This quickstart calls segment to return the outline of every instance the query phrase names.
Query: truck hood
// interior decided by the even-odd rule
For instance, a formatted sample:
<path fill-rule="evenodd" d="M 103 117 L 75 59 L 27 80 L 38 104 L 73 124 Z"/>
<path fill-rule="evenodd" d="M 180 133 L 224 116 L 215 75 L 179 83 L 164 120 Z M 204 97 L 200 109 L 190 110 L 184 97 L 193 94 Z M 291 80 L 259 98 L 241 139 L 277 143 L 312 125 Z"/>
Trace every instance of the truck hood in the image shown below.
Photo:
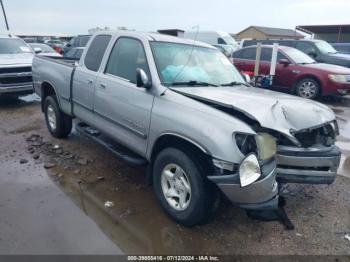
<path fill-rule="evenodd" d="M 337 65 L 321 63 L 315 63 L 311 64 L 304 64 L 303 66 L 308 68 L 317 69 L 323 71 L 325 71 L 329 73 L 338 74 L 350 75 L 350 70 L 349 68 Z"/>
<path fill-rule="evenodd" d="M 182 87 L 172 88 L 172 90 L 195 99 L 204 101 L 236 110 L 244 114 L 248 117 L 258 122 L 263 127 L 278 131 L 290 137 L 293 137 L 293 132 L 297 132 L 306 129 L 316 127 L 328 122 L 335 120 L 335 115 L 328 107 L 320 103 L 314 101 L 272 91 L 251 87 L 242 86 L 233 87 Z"/>
<path fill-rule="evenodd" d="M 0 66 L 5 66 L 24 65 L 31 65 L 33 60 L 34 54 L 30 53 L 20 53 L 18 54 L 0 54 Z"/>

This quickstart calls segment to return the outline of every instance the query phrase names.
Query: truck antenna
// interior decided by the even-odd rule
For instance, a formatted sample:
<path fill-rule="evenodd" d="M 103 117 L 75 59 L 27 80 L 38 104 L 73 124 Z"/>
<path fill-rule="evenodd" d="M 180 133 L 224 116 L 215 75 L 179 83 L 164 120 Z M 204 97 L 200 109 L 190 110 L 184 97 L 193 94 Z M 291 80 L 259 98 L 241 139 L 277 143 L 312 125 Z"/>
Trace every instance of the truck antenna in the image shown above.
<path fill-rule="evenodd" d="M 4 17 L 5 22 L 9 37 L 12 37 L 10 31 L 8 23 L 6 14 L 3 2 L 4 1 L 0 0 L 1 5 Z"/>

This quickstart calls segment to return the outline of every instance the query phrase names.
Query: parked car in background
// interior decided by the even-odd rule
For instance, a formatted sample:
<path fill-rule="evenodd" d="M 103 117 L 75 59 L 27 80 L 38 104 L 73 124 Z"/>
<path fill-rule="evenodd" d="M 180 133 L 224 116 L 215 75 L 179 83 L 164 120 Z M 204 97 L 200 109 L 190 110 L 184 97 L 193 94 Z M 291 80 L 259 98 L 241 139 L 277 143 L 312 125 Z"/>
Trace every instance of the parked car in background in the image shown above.
<path fill-rule="evenodd" d="M 55 50 L 46 44 L 36 43 L 31 43 L 29 45 L 37 55 L 51 57 L 62 57 L 62 55 L 61 55 L 55 51 Z"/>
<path fill-rule="evenodd" d="M 197 32 L 193 31 L 194 32 L 186 31 L 188 32 L 184 32 L 183 38 L 190 39 L 203 42 L 212 45 L 217 45 L 215 46 L 221 45 L 225 46 L 229 45 L 234 49 L 232 50 L 237 50 L 239 46 L 238 45 L 234 38 L 228 33 L 223 31 L 201 31 Z"/>
<path fill-rule="evenodd" d="M 10 94 L 18 96 L 24 94 L 33 93 L 32 74 L 32 70 L 31 70 L 34 53 L 32 49 L 21 39 L 16 37 L 11 37 L 3 34 L 0 38 L 0 94 Z"/>
<path fill-rule="evenodd" d="M 66 58 L 75 60 L 79 60 L 80 59 L 85 48 L 83 47 L 77 47 L 73 48 L 63 54 L 63 57 Z"/>
<path fill-rule="evenodd" d="M 350 43 L 334 43 L 330 44 L 337 50 L 337 52 L 346 54 L 350 54 Z"/>
<path fill-rule="evenodd" d="M 278 205 L 278 187 L 275 170 L 277 161 L 280 178 L 285 182 L 318 183 L 333 183 L 340 158 L 340 151 L 334 144 L 338 131 L 334 112 L 322 104 L 288 95 L 247 86 L 241 75 L 227 58 L 215 48 L 203 43 L 164 35 L 129 31 L 97 32 L 84 51 L 78 65 L 70 60 L 58 60 L 36 56 L 33 62 L 34 88 L 40 96 L 48 130 L 54 136 L 60 138 L 68 136 L 71 131 L 73 118 L 78 118 L 76 129 L 103 145 L 130 163 L 148 166 L 148 181 L 152 181 L 155 194 L 164 210 L 179 223 L 191 226 L 204 221 L 217 208 L 219 189 L 236 205 L 246 209 L 276 209 Z M 121 145 L 127 148 L 120 151 Z"/>
<path fill-rule="evenodd" d="M 21 38 L 27 43 L 35 43 L 36 41 L 36 39 L 35 38 L 31 38 L 27 37 L 28 38 Z"/>
<path fill-rule="evenodd" d="M 48 40 L 44 43 L 46 44 L 53 48 L 57 53 L 62 54 L 64 45 L 66 44 L 60 40 L 52 39 L 54 40 Z"/>
<path fill-rule="evenodd" d="M 265 39 L 261 40 L 255 39 L 246 39 L 242 41 L 241 46 L 244 47 L 255 45 L 258 43 L 261 43 L 265 45 L 270 45 L 274 43 L 278 43 L 280 45 L 286 46 L 293 47 L 303 52 L 311 57 L 320 63 L 325 63 L 338 65 L 343 66 L 350 68 L 350 54 L 345 54 L 339 52 L 327 42 L 322 40 L 308 39 L 295 40 L 291 39 L 282 40 L 280 39 Z"/>
<path fill-rule="evenodd" d="M 76 37 L 73 37 L 63 48 L 63 54 L 69 51 L 70 49 L 78 47 L 85 47 L 89 40 L 91 36 L 92 35 L 80 35 Z"/>
<path fill-rule="evenodd" d="M 294 48 L 285 46 L 279 46 L 277 59 L 278 63 L 273 81 L 273 88 L 277 88 L 297 95 L 304 98 L 314 99 L 321 95 L 346 95 L 350 90 L 350 69 L 342 66 L 328 64 L 318 63 L 313 59 L 302 52 Z M 254 70 L 256 55 L 256 46 L 251 46 L 239 50 L 233 53 L 233 61 L 235 66 L 241 71 L 248 71 L 253 72 Z M 272 45 L 262 45 L 260 68 L 260 74 L 269 75 L 272 53 Z"/>

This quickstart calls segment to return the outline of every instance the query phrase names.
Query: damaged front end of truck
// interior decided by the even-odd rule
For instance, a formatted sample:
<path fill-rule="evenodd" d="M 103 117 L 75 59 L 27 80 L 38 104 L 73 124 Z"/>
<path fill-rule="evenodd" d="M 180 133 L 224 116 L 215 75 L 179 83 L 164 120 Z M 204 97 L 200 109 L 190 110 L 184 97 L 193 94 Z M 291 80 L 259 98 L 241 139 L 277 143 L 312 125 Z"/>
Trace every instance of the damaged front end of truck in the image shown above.
<path fill-rule="evenodd" d="M 316 102 L 270 91 L 249 87 L 242 86 L 233 88 L 224 88 L 220 87 L 214 88 L 181 88 L 176 91 L 227 113 L 241 120 L 249 125 L 255 132 L 269 134 L 275 138 L 277 143 L 277 152 L 276 156 L 277 164 L 277 181 L 283 183 L 326 184 L 331 184 L 335 180 L 340 161 L 341 154 L 339 149 L 335 144 L 336 137 L 339 133 L 338 127 L 334 114 L 328 107 Z"/>

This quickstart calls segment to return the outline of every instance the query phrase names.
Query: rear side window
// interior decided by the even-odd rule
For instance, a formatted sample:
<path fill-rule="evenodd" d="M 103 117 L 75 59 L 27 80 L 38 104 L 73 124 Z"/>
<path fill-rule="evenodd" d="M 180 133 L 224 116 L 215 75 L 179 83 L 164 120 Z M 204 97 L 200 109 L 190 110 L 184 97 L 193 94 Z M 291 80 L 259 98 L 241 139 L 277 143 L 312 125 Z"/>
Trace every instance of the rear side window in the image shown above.
<path fill-rule="evenodd" d="M 90 45 L 86 55 L 85 60 L 84 62 L 86 67 L 90 70 L 97 72 L 99 68 L 106 49 L 110 41 L 111 37 L 110 35 L 97 35 L 93 40 Z"/>
<path fill-rule="evenodd" d="M 116 42 L 110 55 L 109 60 L 106 67 L 105 73 L 120 77 L 128 80 L 133 83 L 136 83 L 136 69 L 138 68 L 142 69 L 149 74 L 149 70 L 143 46 L 141 42 L 135 39 L 129 38 L 120 38 Z"/>
<path fill-rule="evenodd" d="M 261 55 L 261 61 L 271 62 L 272 56 L 272 48 L 262 48 Z"/>
<path fill-rule="evenodd" d="M 254 47 L 255 48 L 251 48 L 243 49 L 242 51 L 241 58 L 244 59 L 255 60 L 256 58 L 256 48 Z"/>
<path fill-rule="evenodd" d="M 241 50 L 234 52 L 232 55 L 233 58 L 242 58 L 242 50 Z"/>

